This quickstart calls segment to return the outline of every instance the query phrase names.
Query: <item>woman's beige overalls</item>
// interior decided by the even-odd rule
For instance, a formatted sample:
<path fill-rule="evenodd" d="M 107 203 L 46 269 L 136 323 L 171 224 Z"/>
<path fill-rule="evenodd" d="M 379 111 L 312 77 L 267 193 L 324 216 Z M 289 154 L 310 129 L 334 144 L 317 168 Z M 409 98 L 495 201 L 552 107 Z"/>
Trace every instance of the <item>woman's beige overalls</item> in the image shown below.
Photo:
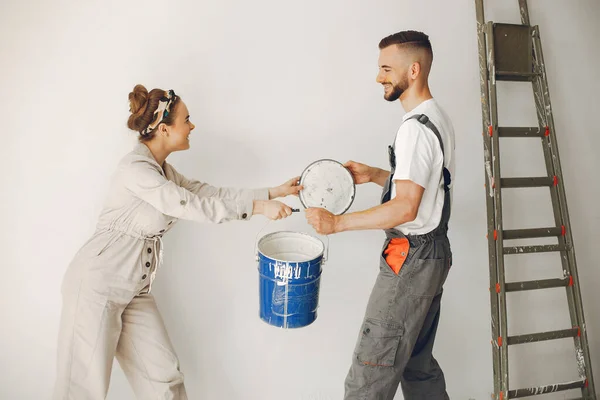
<path fill-rule="evenodd" d="M 57 379 L 53 399 L 58 400 L 104 399 L 108 390 L 113 360 L 116 356 L 136 394 L 137 399 L 187 399 L 179 363 L 150 290 L 157 270 L 161 264 L 162 237 L 178 219 L 217 223 L 233 220 L 249 220 L 253 212 L 253 199 L 268 200 L 268 189 L 249 190 L 217 188 L 186 178 L 165 162 L 163 168 L 157 163 L 146 145 L 138 144 L 133 151 L 122 159 L 113 178 L 105 204 L 100 216 L 96 231 L 77 253 L 66 272 L 62 286 L 63 305 L 58 344 Z"/>

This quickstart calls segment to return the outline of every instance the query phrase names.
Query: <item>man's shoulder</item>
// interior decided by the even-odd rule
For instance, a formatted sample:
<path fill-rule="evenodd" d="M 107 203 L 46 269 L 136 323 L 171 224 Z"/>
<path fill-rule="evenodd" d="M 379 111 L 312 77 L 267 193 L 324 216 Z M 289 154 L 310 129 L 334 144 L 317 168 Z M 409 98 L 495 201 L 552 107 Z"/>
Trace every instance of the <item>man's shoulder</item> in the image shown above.
<path fill-rule="evenodd" d="M 445 119 L 449 119 L 448 115 L 444 107 L 433 97 L 431 100 L 425 103 L 423 109 L 423 113 L 427 115 L 432 119 L 438 119 L 436 120 Z"/>
<path fill-rule="evenodd" d="M 397 134 L 397 138 L 407 138 L 420 135 L 428 130 L 425 125 L 417 120 L 417 118 L 411 118 L 404 121 L 400 126 Z"/>

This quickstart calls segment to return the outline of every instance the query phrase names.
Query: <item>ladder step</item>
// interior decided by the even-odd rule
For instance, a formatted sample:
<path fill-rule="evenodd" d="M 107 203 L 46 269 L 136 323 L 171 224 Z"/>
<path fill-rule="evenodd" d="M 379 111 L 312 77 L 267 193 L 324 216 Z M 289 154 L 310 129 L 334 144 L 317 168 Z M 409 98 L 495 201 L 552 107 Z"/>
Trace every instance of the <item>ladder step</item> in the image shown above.
<path fill-rule="evenodd" d="M 580 331 L 578 327 L 569 329 L 539 333 L 532 334 L 528 334 L 516 336 L 509 336 L 507 341 L 508 345 L 512 345 L 537 342 L 551 340 L 560 339 L 578 336 Z"/>
<path fill-rule="evenodd" d="M 501 178 L 501 188 L 522 188 L 545 187 L 549 187 L 554 185 L 555 181 L 553 177 L 525 177 L 521 178 Z"/>
<path fill-rule="evenodd" d="M 498 127 L 497 130 L 499 137 L 514 137 L 518 138 L 525 137 L 544 137 L 546 130 L 539 127 Z"/>
<path fill-rule="evenodd" d="M 550 228 L 538 228 L 528 229 L 506 230 L 503 231 L 503 238 L 506 240 L 517 239 L 536 238 L 560 236 L 564 234 L 562 227 L 554 227 Z"/>
<path fill-rule="evenodd" d="M 541 280 L 518 282 L 505 283 L 505 288 L 506 292 L 514 292 L 532 290 L 554 288 L 562 287 L 566 287 L 570 285 L 571 281 L 570 277 L 559 279 L 560 278 L 553 279 Z"/>
<path fill-rule="evenodd" d="M 505 71 L 496 71 L 496 79 L 499 81 L 532 81 L 536 77 L 541 75 L 538 73 L 527 73 L 523 72 Z"/>
<path fill-rule="evenodd" d="M 566 246 L 562 245 L 533 245 L 531 246 L 524 246 L 504 247 L 504 254 L 508 255 L 513 254 L 540 253 L 551 252 L 566 251 Z"/>
<path fill-rule="evenodd" d="M 515 398 L 519 398 L 528 396 L 545 394 L 550 393 L 574 389 L 583 388 L 587 385 L 585 380 L 578 380 L 576 381 L 549 385 L 529 388 L 514 390 L 509 390 L 508 395 L 509 399 Z"/>

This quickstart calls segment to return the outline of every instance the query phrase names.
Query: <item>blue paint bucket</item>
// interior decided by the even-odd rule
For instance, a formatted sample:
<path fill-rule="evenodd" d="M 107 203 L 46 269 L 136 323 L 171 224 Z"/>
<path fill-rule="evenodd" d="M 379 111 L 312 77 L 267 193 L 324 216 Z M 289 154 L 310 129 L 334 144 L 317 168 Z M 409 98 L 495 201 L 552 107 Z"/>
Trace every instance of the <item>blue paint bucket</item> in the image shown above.
<path fill-rule="evenodd" d="M 267 323 L 274 326 L 284 328 L 300 328 L 310 324 L 316 320 L 319 296 L 320 280 L 322 268 L 326 260 L 324 253 L 325 247 L 322 241 L 308 234 L 284 231 L 272 233 L 262 237 L 258 243 L 257 250 L 257 255 L 259 275 L 259 292 L 260 318 Z"/>

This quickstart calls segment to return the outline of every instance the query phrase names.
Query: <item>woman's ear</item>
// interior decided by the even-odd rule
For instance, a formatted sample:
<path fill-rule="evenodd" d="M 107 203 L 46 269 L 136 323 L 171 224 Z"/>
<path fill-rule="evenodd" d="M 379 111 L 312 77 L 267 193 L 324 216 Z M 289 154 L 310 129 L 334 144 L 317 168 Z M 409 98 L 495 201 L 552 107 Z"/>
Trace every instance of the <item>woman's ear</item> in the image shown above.
<path fill-rule="evenodd" d="M 164 123 L 160 123 L 158 129 L 158 133 L 161 135 L 165 137 L 168 137 L 169 135 L 169 131 L 167 125 Z"/>

